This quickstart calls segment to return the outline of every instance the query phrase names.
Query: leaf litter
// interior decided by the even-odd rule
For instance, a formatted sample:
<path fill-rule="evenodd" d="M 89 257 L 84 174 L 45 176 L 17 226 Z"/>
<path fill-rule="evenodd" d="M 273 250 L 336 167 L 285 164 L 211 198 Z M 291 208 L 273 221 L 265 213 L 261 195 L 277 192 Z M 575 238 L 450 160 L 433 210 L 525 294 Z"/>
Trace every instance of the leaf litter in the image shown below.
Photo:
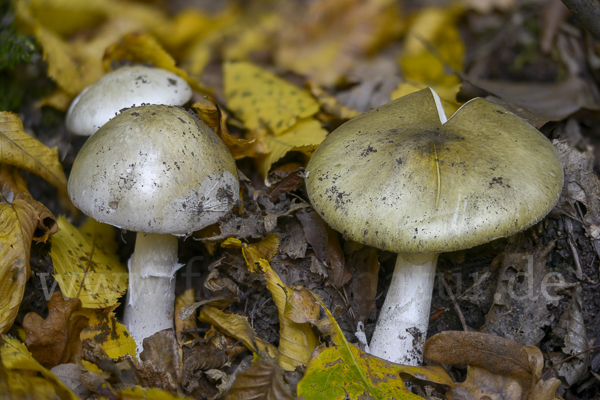
<path fill-rule="evenodd" d="M 2 352 L 0 390 L 76 399 L 58 378 L 40 365 L 71 365 L 58 375 L 81 382 L 89 393 L 116 398 L 244 398 L 249 395 L 282 398 L 322 396 L 325 376 L 335 379 L 346 396 L 380 398 L 396 393 L 398 398 L 495 398 L 591 398 L 598 388 L 598 354 L 589 350 L 600 331 L 600 299 L 597 294 L 600 260 L 598 154 L 598 44 L 556 1 L 552 6 L 526 5 L 511 1 L 459 2 L 429 8 L 416 2 L 360 1 L 356 0 L 247 4 L 224 2 L 217 11 L 128 2 L 18 2 L 14 10 L 19 30 L 34 36 L 46 63 L 30 64 L 48 90 L 26 103 L 15 113 L 2 112 L 0 162 L 37 174 L 51 184 L 34 188 L 38 198 L 4 183 L 0 206 L 11 206 L 14 215 L 1 221 L 27 227 L 17 243 L 7 234 L 1 246 L 17 244 L 23 260 L 32 260 L 31 270 L 46 273 L 52 264 L 58 282 L 26 283 L 29 272 L 17 283 L 3 328 L 30 346 L 4 335 L 5 342 L 20 352 Z M 561 200 L 551 215 L 524 233 L 473 249 L 442 255 L 428 336 L 460 329 L 480 331 L 477 337 L 451 341 L 436 360 L 448 365 L 453 381 L 440 370 L 414 367 L 412 378 L 398 367 L 366 355 L 353 345 L 362 329 L 369 339 L 393 268 L 394 255 L 351 242 L 328 227 L 310 208 L 303 183 L 303 166 L 319 143 L 337 126 L 366 110 L 427 86 L 436 87 L 448 116 L 473 95 L 486 96 L 527 119 L 553 140 L 565 168 L 566 184 Z M 106 265 L 121 269 L 133 250 L 131 235 L 109 227 L 99 236 L 84 228 L 78 231 L 52 216 L 63 214 L 76 226 L 76 216 L 65 201 L 66 172 L 81 142 L 70 140 L 66 159 L 29 136 L 54 112 L 61 116 L 75 94 L 113 68 L 135 62 L 150 63 L 179 73 L 195 90 L 193 110 L 220 135 L 238 162 L 243 191 L 234 211 L 218 223 L 180 242 L 180 262 L 189 264 L 177 275 L 178 303 L 176 309 L 176 335 L 164 331 L 148 339 L 141 361 L 134 357 L 126 327 L 119 323 L 125 286 L 107 282 L 112 291 L 94 297 L 79 296 L 85 308 L 78 307 L 56 259 L 61 235 L 68 233 L 82 236 L 70 250 L 94 244 L 68 265 L 86 265 L 102 275 Z M 341 360 L 350 368 L 332 371 L 328 359 Z M 20 211 L 16 205 L 21 197 L 31 206 Z M 406 391 L 402 380 L 411 381 L 414 394 Z M 383 395 L 378 385 L 390 383 Z M 485 348 L 488 360 L 476 355 Z M 318 308 L 312 294 L 323 300 Z M 40 307 L 32 299 L 46 299 Z"/>

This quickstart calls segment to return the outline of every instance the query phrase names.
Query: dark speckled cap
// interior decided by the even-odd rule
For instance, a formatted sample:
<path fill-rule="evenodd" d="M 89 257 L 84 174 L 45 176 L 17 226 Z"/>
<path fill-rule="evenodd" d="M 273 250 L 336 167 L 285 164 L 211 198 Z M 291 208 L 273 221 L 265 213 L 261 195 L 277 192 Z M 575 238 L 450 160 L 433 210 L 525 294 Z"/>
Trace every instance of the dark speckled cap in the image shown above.
<path fill-rule="evenodd" d="M 91 217 L 108 224 L 139 232 L 185 235 L 216 222 L 230 210 L 239 196 L 239 185 L 236 165 L 229 151 L 215 133 L 196 117 L 177 107 L 158 105 L 149 105 L 127 109 L 109 121 L 88 140 L 80 151 L 73 165 L 68 185 L 68 192 L 75 206 Z"/>
<path fill-rule="evenodd" d="M 523 120 L 501 107 L 481 98 L 466 103 L 447 122 L 436 93 L 430 89 L 424 89 L 367 112 L 341 126 L 327 137 L 316 150 L 307 167 L 307 190 L 313 206 L 332 227 L 353 240 L 388 251 L 414 253 L 437 253 L 468 248 L 519 232 L 542 219 L 557 203 L 563 184 L 564 174 L 557 152 L 544 135 Z"/>

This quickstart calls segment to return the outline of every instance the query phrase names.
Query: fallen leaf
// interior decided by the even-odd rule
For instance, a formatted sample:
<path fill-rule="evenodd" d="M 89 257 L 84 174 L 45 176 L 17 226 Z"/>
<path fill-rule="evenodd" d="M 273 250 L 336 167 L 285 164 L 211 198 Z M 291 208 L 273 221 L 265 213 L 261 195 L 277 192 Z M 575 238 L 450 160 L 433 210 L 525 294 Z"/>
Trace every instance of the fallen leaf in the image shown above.
<path fill-rule="evenodd" d="M 345 265 L 345 257 L 343 251 L 339 242 L 338 233 L 329 227 L 321 217 L 313 210 L 296 213 L 296 217 L 300 220 L 304 230 L 304 234 L 307 241 L 312 247 L 318 259 L 329 267 L 333 273 L 333 279 L 332 283 L 336 288 L 340 288 L 350 280 L 352 276 Z"/>
<path fill-rule="evenodd" d="M 55 274 L 54 276 L 65 296 L 80 299 L 84 308 L 103 308 L 114 306 L 127 289 L 127 271 L 113 251 L 115 245 L 107 245 L 105 241 L 115 239 L 105 230 L 104 224 L 95 223 L 95 228 L 86 228 L 83 234 L 70 224 L 62 215 L 57 222 L 61 230 L 51 238 L 52 249 L 50 254 L 54 265 Z M 89 229 L 94 229 L 98 236 L 91 234 Z M 110 225 L 108 229 L 113 229 Z"/>
<path fill-rule="evenodd" d="M 30 276 L 30 268 L 29 264 L 31 243 L 35 231 L 38 226 L 44 229 L 44 224 L 50 225 L 50 220 L 54 220 L 49 211 L 41 204 L 31 198 L 25 182 L 16 169 L 0 164 L 0 320 L 0 333 L 5 333 L 10 329 L 17 314 L 25 289 L 26 283 Z M 56 225 L 50 228 L 46 227 L 46 235 L 57 230 Z"/>
<path fill-rule="evenodd" d="M 184 397 L 159 389 L 152 388 L 150 389 L 146 389 L 139 387 L 125 389 L 119 392 L 118 393 L 120 400 L 187 400 L 193 400 L 188 397 Z"/>
<path fill-rule="evenodd" d="M 585 351 L 591 347 L 587 335 L 587 331 L 583 315 L 583 290 L 578 283 L 573 294 L 572 300 L 561 316 L 556 327 L 553 328 L 552 335 L 562 339 L 564 344 L 562 350 L 566 356 L 580 354 L 572 359 L 562 363 L 556 368 L 559 377 L 563 378 L 569 386 L 571 386 L 583 379 L 588 370 L 590 362 L 590 352 Z"/>
<path fill-rule="evenodd" d="M 257 265 L 261 259 L 268 261 L 277 253 L 277 249 L 279 245 L 279 238 L 274 234 L 269 234 L 262 240 L 256 243 L 250 244 L 242 243 L 239 239 L 233 238 L 229 238 L 220 245 L 225 248 L 241 248 L 243 256 L 246 261 L 249 272 L 257 272 L 260 270 Z"/>
<path fill-rule="evenodd" d="M 39 363 L 35 359 L 28 350 L 25 345 L 12 337 L 3 335 L 1 338 L 2 342 L 0 350 L 0 359 L 3 366 L 9 376 L 7 382 L 11 390 L 13 390 L 19 395 L 23 395 L 28 392 L 32 394 L 34 399 L 56 399 L 56 395 L 62 400 L 79 400 L 79 397 L 53 374 Z M 54 397 L 49 397 L 49 390 L 51 387 L 54 392 Z M 44 378 L 37 378 L 38 373 Z"/>
<path fill-rule="evenodd" d="M 22 122 L 17 115 L 9 112 L 0 112 L 0 163 L 9 164 L 37 175 L 41 177 L 53 185 L 61 192 L 66 194 L 67 179 L 60 162 L 57 147 L 49 148 L 29 135 L 24 131 Z"/>
<path fill-rule="evenodd" d="M 372 247 L 366 246 L 351 254 L 347 265 L 352 277 L 348 285 L 347 291 L 351 306 L 354 313 L 354 321 L 366 323 L 372 311 L 375 307 L 375 300 L 377 293 L 377 286 L 380 266 L 379 264 L 377 250 Z"/>
<path fill-rule="evenodd" d="M 171 377 L 173 382 L 181 382 L 182 378 L 181 363 L 179 349 L 174 333 L 172 329 L 166 329 L 155 333 L 149 337 L 143 339 L 143 350 L 139 356 L 140 360 L 145 364 L 149 363 L 153 365 L 157 370 L 168 373 Z"/>
<path fill-rule="evenodd" d="M 277 360 L 279 366 L 288 371 L 293 371 L 297 366 L 302 366 L 307 364 L 313 351 L 318 346 L 318 341 L 309 323 L 296 323 L 287 318 L 285 314 L 286 305 L 288 296 L 291 295 L 291 291 L 282 281 L 266 260 L 260 259 L 259 264 L 264 273 L 267 283 L 267 287 L 273 296 L 273 300 L 278 310 L 280 329 L 279 352 Z"/>
<path fill-rule="evenodd" d="M 175 330 L 180 346 L 185 341 L 182 338 L 183 331 L 195 329 L 197 327 L 196 322 L 196 315 L 195 308 L 190 312 L 185 315 L 183 314 L 186 307 L 188 307 L 194 303 L 195 297 L 195 293 L 194 288 L 188 289 L 182 294 L 176 297 L 175 302 L 175 313 L 174 311 Z M 184 335 L 190 335 L 188 332 Z"/>
<path fill-rule="evenodd" d="M 312 118 L 299 120 L 298 123 L 281 134 L 277 136 L 267 134 L 263 136 L 264 143 L 270 151 L 264 156 L 260 156 L 257 160 L 258 166 L 258 170 L 263 177 L 266 177 L 273 164 L 291 151 L 297 151 L 309 156 L 313 153 L 317 146 L 325 139 L 327 132 L 318 121 Z"/>
<path fill-rule="evenodd" d="M 228 130 L 226 123 L 226 115 L 212 98 L 208 97 L 209 103 L 194 103 L 191 107 L 209 127 L 214 128 L 216 133 L 223 141 L 235 159 L 240 159 L 246 157 L 254 157 L 258 155 L 254 148 L 255 139 L 247 140 L 231 135 Z"/>
<path fill-rule="evenodd" d="M 400 62 L 404 76 L 410 82 L 433 84 L 446 87 L 456 86 L 461 80 L 453 72 L 462 72 L 462 61 L 465 49 L 458 30 L 457 22 L 463 11 L 459 8 L 449 8 L 427 7 L 417 13 L 407 31 L 402 54 Z"/>
<path fill-rule="evenodd" d="M 309 363 L 304 376 L 298 385 L 298 395 L 303 396 L 306 400 L 321 399 L 371 398 L 376 399 L 423 399 L 406 388 L 399 374 L 408 374 L 418 379 L 451 386 L 455 385 L 442 367 L 419 367 L 398 365 L 370 355 L 347 342 L 339 326 L 332 315 L 319 298 L 314 296 L 326 313 L 334 346 L 327 348 L 321 348 L 314 354 Z"/>
<path fill-rule="evenodd" d="M 76 356 L 80 356 L 82 351 L 80 337 L 81 331 L 88 326 L 88 319 L 84 316 L 77 313 L 81 308 L 81 302 L 77 299 L 64 299 L 61 293 L 55 292 L 50 299 L 47 305 L 49 312 L 48 318 L 44 319 L 34 312 L 28 313 L 22 322 L 27 335 L 26 344 L 28 349 L 33 355 L 44 367 L 49 368 L 69 362 L 74 362 Z"/>
<path fill-rule="evenodd" d="M 235 314 L 227 314 L 213 307 L 205 307 L 199 313 L 198 320 L 211 324 L 218 330 L 229 336 L 240 340 L 244 346 L 255 353 L 262 353 L 274 360 L 278 354 L 278 350 L 272 345 L 263 341 L 257 337 L 254 331 L 248 322 L 247 318 L 243 316 Z"/>
<path fill-rule="evenodd" d="M 223 67 L 224 91 L 228 106 L 244 123 L 247 129 L 251 130 L 265 128 L 271 133 L 276 136 L 282 135 L 296 124 L 299 119 L 306 118 L 316 114 L 319 108 L 318 104 L 308 92 L 293 85 L 281 78 L 249 62 L 226 62 Z"/>
<path fill-rule="evenodd" d="M 288 293 L 289 295 L 286 300 L 286 304 L 284 312 L 285 317 L 294 322 L 300 324 L 309 323 L 316 326 L 319 322 L 320 312 L 320 306 L 318 302 L 316 302 L 310 290 L 304 287 L 293 287 Z"/>
<path fill-rule="evenodd" d="M 291 400 L 295 398 L 288 387 L 284 385 L 282 375 L 276 366 L 268 362 L 259 360 L 254 361 L 251 367 L 244 371 L 237 374 L 235 379 L 224 400 L 244 400 L 248 399 L 267 400 L 275 399 L 280 400 Z"/>
<path fill-rule="evenodd" d="M 103 62 L 105 70 L 109 70 L 111 62 L 116 61 L 127 60 L 136 63 L 144 63 L 149 62 L 160 68 L 173 72 L 188 82 L 192 89 L 201 93 L 209 93 L 209 90 L 200 83 L 194 79 L 190 78 L 186 72 L 176 66 L 174 58 L 164 50 L 158 41 L 152 35 L 145 33 L 131 33 L 124 36 L 116 43 L 108 47 L 105 52 Z"/>
<path fill-rule="evenodd" d="M 89 326 L 81 332 L 80 337 L 82 341 L 88 339 L 94 342 L 102 348 L 108 357 L 115 359 L 130 354 L 133 358 L 137 354 L 136 350 L 137 346 L 124 325 L 119 322 L 114 313 L 117 304 L 103 309 L 89 309 L 85 310 L 85 314 L 89 319 Z"/>
<path fill-rule="evenodd" d="M 359 116 L 361 112 L 348 107 L 343 104 L 335 97 L 326 92 L 323 88 L 309 81 L 308 86 L 311 93 L 319 103 L 321 109 L 335 118 L 342 121 L 346 121 Z"/>
<path fill-rule="evenodd" d="M 400 16 L 399 8 L 396 2 L 387 0 L 365 2 L 354 0 L 327 0 L 294 7 L 293 3 L 289 4 L 286 20 L 292 21 L 279 32 L 277 49 L 275 53 L 275 61 L 278 66 L 295 72 L 300 75 L 308 76 L 310 81 L 325 86 L 333 86 L 339 82 L 358 60 L 367 56 L 381 46 L 399 36 L 404 28 L 404 22 Z"/>

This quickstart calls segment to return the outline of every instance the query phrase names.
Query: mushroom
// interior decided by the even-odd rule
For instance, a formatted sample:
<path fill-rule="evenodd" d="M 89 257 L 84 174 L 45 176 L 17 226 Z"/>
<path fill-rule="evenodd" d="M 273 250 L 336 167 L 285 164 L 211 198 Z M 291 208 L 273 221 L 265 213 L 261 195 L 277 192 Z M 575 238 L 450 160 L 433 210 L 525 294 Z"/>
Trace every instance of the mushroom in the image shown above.
<path fill-rule="evenodd" d="M 68 184 L 68 192 L 75 206 L 89 216 L 101 222 L 137 232 L 134 252 L 129 261 L 129 288 L 125 308 L 124 322 L 141 350 L 143 339 L 161 330 L 173 327 L 173 312 L 175 293 L 174 273 L 180 266 L 177 256 L 178 238 L 215 223 L 229 212 L 239 197 L 239 185 L 236 165 L 229 151 L 215 133 L 195 116 L 177 107 L 161 105 L 146 105 L 125 110 L 102 127 L 84 145 L 74 161 Z"/>
<path fill-rule="evenodd" d="M 112 118 L 123 108 L 145 104 L 159 104 L 181 106 L 190 100 L 192 96 L 191 88 L 184 79 L 169 71 L 158 68 L 140 65 L 134 65 L 120 68 L 108 73 L 93 84 L 85 88 L 72 102 L 67 112 L 66 121 L 67 129 L 72 133 L 83 136 L 93 135 L 98 129 Z"/>
<path fill-rule="evenodd" d="M 422 360 L 422 350 L 427 333 L 437 258 L 440 253 L 470 248 L 524 230 L 542 219 L 557 203 L 563 184 L 563 171 L 557 152 L 545 136 L 526 122 L 502 107 L 480 98 L 469 101 L 447 120 L 438 95 L 431 89 L 424 89 L 369 111 L 347 122 L 332 133 L 320 144 L 307 165 L 306 180 L 308 194 L 313 206 L 331 226 L 352 240 L 381 249 L 398 253 L 395 269 L 370 345 L 372 354 L 393 362 L 417 366 Z"/>

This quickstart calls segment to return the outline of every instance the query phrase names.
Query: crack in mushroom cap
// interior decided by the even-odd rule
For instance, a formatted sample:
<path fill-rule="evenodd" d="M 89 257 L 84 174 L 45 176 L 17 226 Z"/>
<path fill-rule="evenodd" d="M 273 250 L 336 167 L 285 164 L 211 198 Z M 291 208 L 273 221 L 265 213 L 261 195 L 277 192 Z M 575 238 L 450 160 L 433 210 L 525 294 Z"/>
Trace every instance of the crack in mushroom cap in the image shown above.
<path fill-rule="evenodd" d="M 130 230 L 149 233 L 168 233 L 178 235 L 185 235 L 214 223 L 229 212 L 240 195 L 235 162 L 224 144 L 213 131 L 196 117 L 179 108 L 161 105 L 149 105 L 125 110 L 106 124 L 84 144 L 76 158 L 69 178 L 68 191 L 74 205 L 86 214 L 102 222 Z"/>
<path fill-rule="evenodd" d="M 353 240 L 388 251 L 415 253 L 437 253 L 464 249 L 517 233 L 542 219 L 557 203 L 563 185 L 564 173 L 557 152 L 547 138 L 536 129 L 509 111 L 484 99 L 478 98 L 466 103 L 445 123 L 441 123 L 435 91 L 424 89 L 367 112 L 339 127 L 320 144 L 307 165 L 307 189 L 312 205 L 332 227 Z"/>
<path fill-rule="evenodd" d="M 164 69 L 140 65 L 122 67 L 108 73 L 93 84 L 85 88 L 72 102 L 67 113 L 66 120 L 67 129 L 74 134 L 85 136 L 89 136 L 93 134 L 103 125 L 116 115 L 122 108 L 145 104 L 159 104 L 179 106 L 184 104 L 192 98 L 192 90 L 185 80 L 173 73 Z"/>

